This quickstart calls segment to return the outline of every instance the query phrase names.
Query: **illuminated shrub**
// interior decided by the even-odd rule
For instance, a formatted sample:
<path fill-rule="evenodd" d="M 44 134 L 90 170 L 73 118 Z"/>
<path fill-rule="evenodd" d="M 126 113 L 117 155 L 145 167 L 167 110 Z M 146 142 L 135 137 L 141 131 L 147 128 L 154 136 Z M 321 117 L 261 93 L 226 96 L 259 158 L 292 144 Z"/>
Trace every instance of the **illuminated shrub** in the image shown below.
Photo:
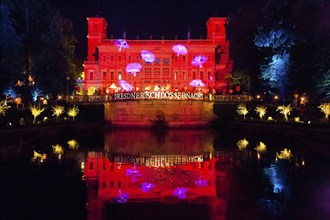
<path fill-rule="evenodd" d="M 288 104 L 286 107 L 285 105 L 279 106 L 277 107 L 276 111 L 278 111 L 282 114 L 283 114 L 286 121 L 288 121 L 288 114 L 289 116 L 292 110 L 291 105 L 292 104 Z"/>
<path fill-rule="evenodd" d="M 36 118 L 47 108 L 43 107 L 42 107 L 34 105 L 30 105 L 29 108 L 34 118 L 33 121 L 34 124 L 36 120 Z"/>
<path fill-rule="evenodd" d="M 9 107 L 5 101 L 1 101 L 0 104 L 0 115 L 1 115 L 5 116 L 7 109 L 11 108 L 10 107 L 10 105 Z"/>
<path fill-rule="evenodd" d="M 317 107 L 320 108 L 321 112 L 323 112 L 325 117 L 325 119 L 329 120 L 330 110 L 330 103 L 323 103 L 319 106 Z"/>
<path fill-rule="evenodd" d="M 237 142 L 237 145 L 240 151 L 241 150 L 246 149 L 249 143 L 245 138 L 240 140 Z"/>
<path fill-rule="evenodd" d="M 245 120 L 245 116 L 248 114 L 249 110 L 247 109 L 245 104 L 240 104 L 238 107 L 237 112 L 239 115 L 243 115 L 244 120 Z"/>
<path fill-rule="evenodd" d="M 255 110 L 258 114 L 260 119 L 262 119 L 265 115 L 267 111 L 267 107 L 263 106 L 257 106 Z"/>
<path fill-rule="evenodd" d="M 59 118 L 60 115 L 64 113 L 64 107 L 62 106 L 57 105 L 52 107 L 52 112 L 53 112 L 52 116 L 56 116 L 54 117 Z"/>
<path fill-rule="evenodd" d="M 72 117 L 73 120 L 75 120 L 75 117 L 78 115 L 79 111 L 78 107 L 77 106 L 73 106 L 73 107 L 68 109 L 68 113 L 67 111 L 68 116 Z"/>

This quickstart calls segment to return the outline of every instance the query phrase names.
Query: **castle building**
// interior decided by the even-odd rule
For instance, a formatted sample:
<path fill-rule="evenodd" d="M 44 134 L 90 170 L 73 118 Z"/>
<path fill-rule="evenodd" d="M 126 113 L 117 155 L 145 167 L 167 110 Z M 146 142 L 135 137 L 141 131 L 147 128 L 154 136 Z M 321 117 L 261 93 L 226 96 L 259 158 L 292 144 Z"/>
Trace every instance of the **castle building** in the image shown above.
<path fill-rule="evenodd" d="M 101 17 L 91 17 L 86 20 L 88 20 L 88 55 L 87 59 L 84 63 L 84 90 L 95 89 L 102 93 L 108 93 L 122 90 L 120 83 L 123 80 L 131 85 L 132 91 L 196 91 L 196 89 L 201 89 L 198 91 L 225 93 L 230 88 L 228 77 L 232 69 L 232 63 L 229 57 L 229 42 L 227 41 L 226 30 L 227 18 L 212 17 L 208 19 L 206 24 L 207 28 L 207 39 L 190 39 L 189 34 L 186 40 L 173 39 L 171 40 L 160 39 L 156 40 L 152 39 L 141 40 L 121 39 L 107 39 L 107 23 L 105 19 Z M 147 51 L 148 55 L 155 57 L 151 62 L 143 58 L 142 53 Z M 139 64 L 139 68 L 131 71 L 127 70 L 130 64 Z M 199 80 L 199 84 L 195 85 L 191 83 L 194 80 Z M 175 46 L 182 47 L 182 51 L 175 50 Z"/>

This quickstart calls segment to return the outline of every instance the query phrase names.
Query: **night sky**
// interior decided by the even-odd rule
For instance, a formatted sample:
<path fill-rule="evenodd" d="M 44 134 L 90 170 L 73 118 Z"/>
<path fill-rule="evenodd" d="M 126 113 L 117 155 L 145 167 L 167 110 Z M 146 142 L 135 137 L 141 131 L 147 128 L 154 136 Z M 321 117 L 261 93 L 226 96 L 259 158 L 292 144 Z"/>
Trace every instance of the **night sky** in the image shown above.
<path fill-rule="evenodd" d="M 157 0 L 153 1 L 149 0 L 118 0 L 114 1 L 104 0 L 52 0 L 54 5 L 61 11 L 63 15 L 73 21 L 74 29 L 74 33 L 78 41 L 76 52 L 80 58 L 85 59 L 87 52 L 87 17 L 93 17 L 97 15 L 105 18 L 108 23 L 108 37 L 119 38 L 123 37 L 125 31 L 127 39 L 136 39 L 136 35 L 141 39 L 149 39 L 150 35 L 154 39 L 159 39 L 163 36 L 167 39 L 174 39 L 176 35 L 180 39 L 186 39 L 188 31 L 192 38 L 206 37 L 206 23 L 208 18 L 214 16 L 227 17 L 234 13 L 246 4 L 246 0 L 233 0 L 229 1 L 219 0 Z"/>

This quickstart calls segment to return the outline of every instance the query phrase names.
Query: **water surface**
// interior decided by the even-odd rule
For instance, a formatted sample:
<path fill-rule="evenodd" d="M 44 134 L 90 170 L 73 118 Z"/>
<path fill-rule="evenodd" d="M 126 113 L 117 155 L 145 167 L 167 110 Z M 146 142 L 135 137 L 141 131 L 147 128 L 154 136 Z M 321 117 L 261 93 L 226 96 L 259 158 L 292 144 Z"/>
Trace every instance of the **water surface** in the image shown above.
<path fill-rule="evenodd" d="M 330 155 L 327 143 L 310 140 L 305 143 L 303 138 L 272 136 L 262 137 L 255 133 L 219 132 L 208 130 L 185 130 L 177 129 L 164 131 L 136 129 L 137 130 L 114 130 L 103 133 L 99 132 L 61 134 L 57 136 L 25 137 L 2 141 L 0 154 L 1 162 L 1 211 L 3 219 L 330 219 Z M 79 144 L 72 147 L 67 143 L 74 140 Z M 260 151 L 260 146 L 265 146 L 266 151 Z M 61 146 L 63 151 L 53 152 Z"/>

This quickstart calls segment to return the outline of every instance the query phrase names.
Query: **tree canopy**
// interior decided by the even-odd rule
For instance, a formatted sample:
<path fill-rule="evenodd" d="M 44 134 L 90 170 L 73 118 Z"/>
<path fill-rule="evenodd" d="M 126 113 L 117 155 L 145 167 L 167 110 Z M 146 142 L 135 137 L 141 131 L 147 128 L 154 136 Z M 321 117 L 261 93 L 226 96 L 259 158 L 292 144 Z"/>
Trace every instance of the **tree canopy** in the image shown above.
<path fill-rule="evenodd" d="M 73 26 L 71 21 L 64 18 L 60 12 L 47 0 L 3 0 L 2 4 L 6 6 L 9 10 L 6 21 L 8 27 L 12 27 L 12 31 L 7 32 L 7 38 L 11 38 L 14 33 L 17 33 L 17 37 L 11 39 L 18 39 L 11 41 L 21 53 L 17 56 L 11 55 L 11 59 L 21 61 L 20 65 L 14 66 L 16 75 L 21 75 L 15 79 L 26 83 L 15 86 L 19 93 L 28 93 L 37 88 L 45 94 L 52 93 L 59 93 L 65 91 L 68 83 L 73 87 L 75 78 L 79 74 L 74 54 L 76 41 L 73 32 Z M 7 86 L 14 86 L 13 82 L 6 80 Z M 1 71 L 0 76 L 7 75 L 5 71 Z M 29 83 L 28 80 L 33 80 L 33 83 Z M 15 22 L 16 26 L 12 26 Z"/>

